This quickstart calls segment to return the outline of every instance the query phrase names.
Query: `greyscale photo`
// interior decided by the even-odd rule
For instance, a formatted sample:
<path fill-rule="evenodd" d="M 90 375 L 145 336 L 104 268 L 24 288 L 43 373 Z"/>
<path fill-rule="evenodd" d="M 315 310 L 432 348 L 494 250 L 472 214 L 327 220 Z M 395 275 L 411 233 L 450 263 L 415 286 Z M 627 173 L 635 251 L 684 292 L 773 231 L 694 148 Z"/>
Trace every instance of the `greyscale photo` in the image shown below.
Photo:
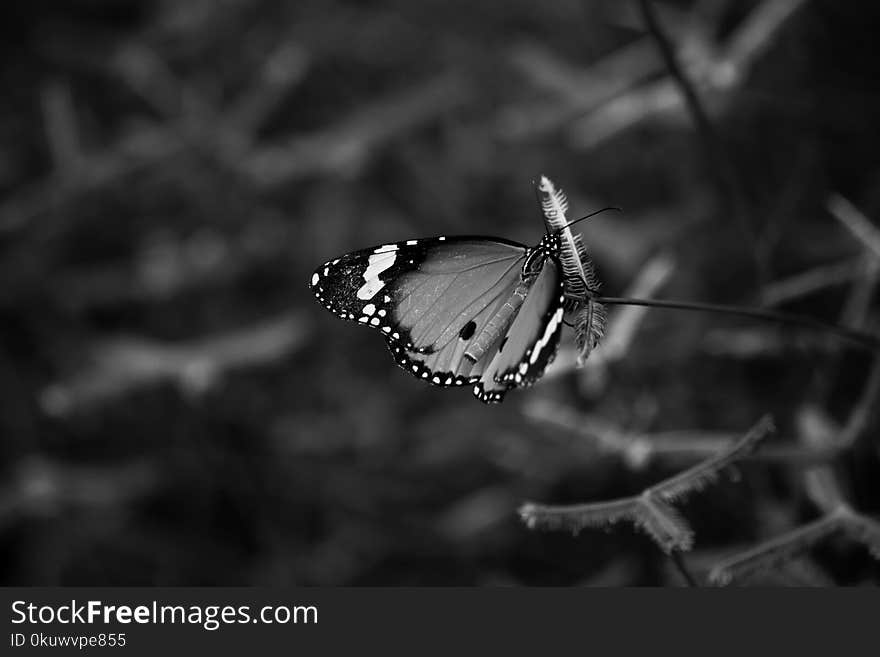
<path fill-rule="evenodd" d="M 523 1 L 39 0 L 0 5 L 0 582 L 1 586 L 482 587 L 876 587 L 880 582 L 880 68 L 877 3 L 822 0 L 603 0 Z M 221 606 L 81 600 L 77 614 L 161 620 L 164 608 L 195 627 L 227 623 Z M 300 598 L 234 607 L 229 621 L 266 628 L 296 619 L 317 625 L 318 603 Z M 31 630 L 16 627 L 12 645 L 27 645 Z"/>

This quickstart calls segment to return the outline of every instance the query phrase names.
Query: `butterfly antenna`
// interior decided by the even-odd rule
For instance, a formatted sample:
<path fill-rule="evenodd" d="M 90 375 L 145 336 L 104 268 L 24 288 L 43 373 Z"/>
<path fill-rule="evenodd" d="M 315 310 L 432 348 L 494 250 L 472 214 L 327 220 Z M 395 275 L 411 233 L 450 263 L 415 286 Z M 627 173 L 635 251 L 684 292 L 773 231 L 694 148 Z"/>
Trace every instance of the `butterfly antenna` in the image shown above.
<path fill-rule="evenodd" d="M 609 206 L 593 212 L 568 223 L 556 230 L 555 232 L 560 232 L 566 228 L 570 227 L 579 222 L 592 217 L 603 212 L 611 210 L 622 212 L 624 211 L 620 208 L 615 206 Z"/>

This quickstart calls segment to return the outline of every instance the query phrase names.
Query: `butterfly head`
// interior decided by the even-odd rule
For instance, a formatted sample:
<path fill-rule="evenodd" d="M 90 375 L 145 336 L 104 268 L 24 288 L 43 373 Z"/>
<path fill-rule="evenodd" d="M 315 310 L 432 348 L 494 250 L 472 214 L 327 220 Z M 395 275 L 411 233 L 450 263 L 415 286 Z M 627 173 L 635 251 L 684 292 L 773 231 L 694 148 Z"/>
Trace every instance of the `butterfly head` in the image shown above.
<path fill-rule="evenodd" d="M 561 247 L 561 241 L 559 232 L 546 233 L 539 244 L 528 250 L 522 270 L 524 276 L 533 276 L 539 274 L 547 258 L 553 258 L 558 259 Z"/>

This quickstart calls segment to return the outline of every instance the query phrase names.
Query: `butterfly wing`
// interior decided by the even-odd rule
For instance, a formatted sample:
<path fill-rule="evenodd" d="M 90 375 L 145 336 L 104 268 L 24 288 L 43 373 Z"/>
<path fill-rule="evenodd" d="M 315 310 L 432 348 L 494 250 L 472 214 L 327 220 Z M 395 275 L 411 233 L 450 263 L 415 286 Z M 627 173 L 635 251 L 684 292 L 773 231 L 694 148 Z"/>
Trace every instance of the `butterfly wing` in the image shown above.
<path fill-rule="evenodd" d="M 350 253 L 318 267 L 311 277 L 310 288 L 320 303 L 343 319 L 360 323 L 380 331 L 389 339 L 416 353 L 435 353 L 453 341 L 472 320 L 479 329 L 479 323 L 506 288 L 519 280 L 521 263 L 527 250 L 523 245 L 491 238 L 471 237 L 439 237 L 382 245 Z"/>
<path fill-rule="evenodd" d="M 382 331 L 397 363 L 414 376 L 440 386 L 475 384 L 475 395 L 483 401 L 500 401 L 507 389 L 536 380 L 555 353 L 561 326 L 561 279 L 556 261 L 548 258 L 540 274 L 523 281 L 522 266 L 528 250 L 522 245 L 493 238 L 469 237 L 442 237 L 383 245 L 354 252 L 322 265 L 313 274 L 310 287 L 319 301 L 340 317 Z M 474 349 L 477 342 L 485 348 Z"/>
<path fill-rule="evenodd" d="M 485 402 L 500 402 L 508 389 L 515 387 L 530 386 L 542 376 L 545 369 L 555 357 L 559 342 L 563 321 L 565 296 L 563 279 L 556 259 L 548 257 L 531 286 L 520 310 L 515 317 L 474 387 L 474 395 Z"/>

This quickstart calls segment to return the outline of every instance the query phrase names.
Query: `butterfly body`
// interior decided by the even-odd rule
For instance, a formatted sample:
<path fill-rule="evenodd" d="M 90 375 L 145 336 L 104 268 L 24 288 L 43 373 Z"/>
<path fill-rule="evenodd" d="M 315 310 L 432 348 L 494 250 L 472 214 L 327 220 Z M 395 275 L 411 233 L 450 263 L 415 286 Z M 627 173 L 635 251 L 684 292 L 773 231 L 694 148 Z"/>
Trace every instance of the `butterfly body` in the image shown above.
<path fill-rule="evenodd" d="M 438 237 L 380 245 L 346 254 L 315 269 L 309 285 L 318 301 L 342 319 L 362 324 L 382 333 L 397 364 L 414 376 L 438 386 L 473 386 L 473 393 L 483 402 L 499 402 L 510 388 L 529 385 L 538 379 L 555 355 L 562 324 L 565 297 L 561 266 L 558 261 L 559 235 L 547 234 L 538 245 L 531 247 L 498 238 L 472 236 Z"/>

